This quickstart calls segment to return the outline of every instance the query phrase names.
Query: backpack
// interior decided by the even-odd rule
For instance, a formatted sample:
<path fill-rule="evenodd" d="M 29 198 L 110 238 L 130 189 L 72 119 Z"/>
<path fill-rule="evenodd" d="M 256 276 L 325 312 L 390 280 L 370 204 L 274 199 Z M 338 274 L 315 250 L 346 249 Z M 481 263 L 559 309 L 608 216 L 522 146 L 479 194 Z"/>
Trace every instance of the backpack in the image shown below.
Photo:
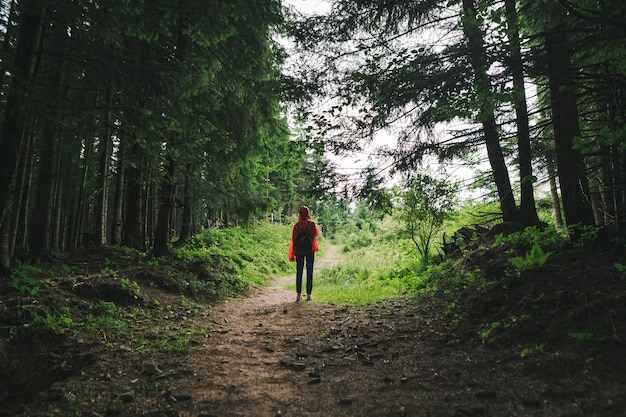
<path fill-rule="evenodd" d="M 306 230 L 308 227 L 309 223 L 307 223 L 307 226 L 299 232 L 294 241 L 294 245 L 296 252 L 301 253 L 307 253 L 312 251 L 312 240 Z"/>

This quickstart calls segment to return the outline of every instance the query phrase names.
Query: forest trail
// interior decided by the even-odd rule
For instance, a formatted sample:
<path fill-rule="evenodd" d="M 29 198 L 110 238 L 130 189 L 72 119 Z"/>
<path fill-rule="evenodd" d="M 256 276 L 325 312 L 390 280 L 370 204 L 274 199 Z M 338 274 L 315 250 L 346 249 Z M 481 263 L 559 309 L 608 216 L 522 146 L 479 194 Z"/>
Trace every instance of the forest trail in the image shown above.
<path fill-rule="evenodd" d="M 510 280 L 511 290 L 467 294 L 464 317 L 454 309 L 455 298 L 448 297 L 441 291 L 394 299 L 375 306 L 340 306 L 314 301 L 295 302 L 295 293 L 284 288 L 294 280 L 294 274 L 274 279 L 268 287 L 256 287 L 247 295 L 211 306 L 192 302 L 152 285 L 153 276 L 142 277 L 142 290 L 147 300 L 158 300 L 162 307 L 144 315 L 121 336 L 109 339 L 108 327 L 102 327 L 94 339 L 84 339 L 81 334 L 39 326 L 12 339 L 1 351 L 9 360 L 2 361 L 0 417 L 100 416 L 209 417 L 348 416 L 352 417 L 577 416 L 625 417 L 626 413 L 626 378 L 623 343 L 618 337 L 576 342 L 568 333 L 578 331 L 583 313 L 571 319 L 564 306 L 567 297 L 597 294 L 591 273 L 605 280 L 612 270 L 593 266 L 589 258 L 577 260 L 568 256 L 550 269 L 519 281 Z M 55 283 L 51 306 L 71 302 L 91 310 L 89 302 L 100 288 L 109 288 L 109 277 L 97 274 Z M 623 285 L 616 281 L 610 298 L 601 303 L 590 300 L 585 315 L 599 306 L 592 323 L 602 323 L 604 303 L 613 302 L 610 313 L 615 336 L 623 335 L 623 309 L 619 309 Z M 552 296 L 534 313 L 540 322 L 525 321 L 510 310 L 532 295 L 532 287 L 538 287 L 540 301 Z M 317 271 L 341 262 L 340 247 L 330 246 L 316 261 Z M 506 320 L 520 319 L 520 323 L 490 341 L 488 332 L 508 321 L 497 321 L 503 307 Z M 14 304 L 24 299 L 19 297 L 4 306 L 5 318 L 23 311 Z M 591 283 L 591 289 L 578 287 L 582 283 Z M 574 293 L 564 293 L 562 288 L 574 288 Z M 137 307 L 132 306 L 126 314 L 135 314 Z"/>
<path fill-rule="evenodd" d="M 217 416 L 463 416 L 471 415 L 518 416 L 578 415 L 589 394 L 577 386 L 564 369 L 552 369 L 548 360 L 540 370 L 526 366 L 517 353 L 493 351 L 484 345 L 468 346 L 450 330 L 450 325 L 425 297 L 420 306 L 406 300 L 395 300 L 376 307 L 342 307 L 311 301 L 295 302 L 295 294 L 284 289 L 294 276 L 276 278 L 269 287 L 255 289 L 252 295 L 217 305 L 206 318 L 214 326 L 206 338 L 190 351 L 185 364 L 187 375 L 176 381 L 170 396 L 182 407 L 182 416 L 206 417 Z M 316 261 L 319 268 L 336 264 L 341 257 L 334 247 Z M 598 382 L 590 376 L 583 384 L 588 388 Z"/>

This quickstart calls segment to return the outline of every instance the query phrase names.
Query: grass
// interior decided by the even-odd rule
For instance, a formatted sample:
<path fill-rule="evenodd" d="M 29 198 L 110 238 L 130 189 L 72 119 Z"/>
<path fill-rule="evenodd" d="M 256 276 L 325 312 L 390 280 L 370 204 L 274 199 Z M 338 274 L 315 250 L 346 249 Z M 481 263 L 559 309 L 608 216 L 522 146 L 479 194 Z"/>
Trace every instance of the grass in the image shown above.
<path fill-rule="evenodd" d="M 208 229 L 197 235 L 193 241 L 176 250 L 177 257 L 183 261 L 204 260 L 214 265 L 216 271 L 234 273 L 246 283 L 257 285 L 266 285 L 270 277 L 288 273 L 291 269 L 287 254 L 291 232 L 291 226 L 278 224 L 264 223 L 258 226 L 247 228 Z"/>
<path fill-rule="evenodd" d="M 415 261 L 416 257 L 412 254 L 413 249 L 409 241 L 401 239 L 389 232 L 382 231 L 369 240 L 369 245 L 354 245 L 354 241 L 359 239 L 352 233 L 346 237 L 346 243 L 336 242 L 342 255 L 342 259 L 339 265 L 318 270 L 314 276 L 314 287 L 313 291 L 314 299 L 318 301 L 342 305 L 373 305 L 403 295 L 414 293 L 422 282 L 419 272 L 422 264 Z M 324 250 L 327 245 L 322 244 L 318 259 L 324 256 Z M 291 291 L 295 291 L 295 281 L 285 288 Z M 292 274 L 296 266 L 292 265 Z M 372 233 L 367 231 L 368 237 Z"/>

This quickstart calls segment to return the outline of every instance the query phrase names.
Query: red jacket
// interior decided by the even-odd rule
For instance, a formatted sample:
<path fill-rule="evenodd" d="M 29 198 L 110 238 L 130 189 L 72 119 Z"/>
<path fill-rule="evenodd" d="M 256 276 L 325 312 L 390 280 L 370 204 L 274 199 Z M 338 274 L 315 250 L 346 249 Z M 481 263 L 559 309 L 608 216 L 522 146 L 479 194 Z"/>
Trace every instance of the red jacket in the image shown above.
<path fill-rule="evenodd" d="M 316 224 L 310 218 L 310 213 L 308 207 L 302 206 L 300 209 L 298 217 L 298 221 L 293 227 L 292 232 L 292 236 L 290 240 L 288 256 L 290 261 L 295 261 L 297 255 L 302 255 L 297 253 L 294 247 L 294 242 L 296 237 L 303 228 L 312 239 L 312 251 L 315 252 L 319 250 L 319 247 L 316 238 L 320 233 Z"/>

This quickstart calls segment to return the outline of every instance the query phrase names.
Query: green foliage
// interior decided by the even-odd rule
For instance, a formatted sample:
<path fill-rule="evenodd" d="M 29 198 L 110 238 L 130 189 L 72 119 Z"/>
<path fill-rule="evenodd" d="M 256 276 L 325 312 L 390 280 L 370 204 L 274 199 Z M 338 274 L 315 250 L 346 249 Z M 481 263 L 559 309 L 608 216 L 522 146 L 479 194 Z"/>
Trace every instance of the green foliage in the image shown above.
<path fill-rule="evenodd" d="M 593 335 L 591 333 L 581 332 L 572 332 L 568 334 L 570 337 L 579 341 L 584 341 L 589 340 L 591 339 Z"/>
<path fill-rule="evenodd" d="M 555 250 L 563 247 L 567 240 L 566 235 L 552 227 L 548 227 L 541 229 L 534 226 L 525 228 L 523 231 L 512 233 L 506 236 L 499 234 L 495 236 L 494 246 L 505 244 L 509 244 L 524 250 L 531 250 L 533 247 L 538 246 L 543 249 Z"/>
<path fill-rule="evenodd" d="M 343 243 L 342 250 L 344 253 L 353 251 L 353 250 L 370 246 L 375 238 L 374 234 L 366 231 L 359 233 L 355 232 L 343 237 L 344 245 Z"/>
<path fill-rule="evenodd" d="M 126 291 L 132 295 L 136 299 L 138 299 L 142 297 L 141 289 L 138 283 L 134 281 L 131 282 L 130 279 L 126 278 L 122 278 L 120 279 L 122 290 Z"/>
<path fill-rule="evenodd" d="M 550 252 L 545 253 L 541 248 L 538 243 L 535 243 L 532 248 L 530 252 L 527 252 L 525 257 L 521 257 L 519 256 L 509 259 L 509 262 L 519 271 L 530 270 L 539 268 L 544 265 L 547 260 L 551 254 Z"/>
<path fill-rule="evenodd" d="M 557 250 L 563 247 L 567 241 L 566 236 L 552 227 L 548 227 L 541 229 L 533 226 L 525 228 L 523 231 L 512 233 L 506 236 L 500 234 L 495 237 L 494 246 L 507 245 L 512 247 L 511 252 L 518 250 L 526 251 L 525 256 L 515 256 L 510 258 L 509 261 L 514 268 L 518 271 L 530 270 L 540 268 L 546 263 L 552 252 L 545 249 Z"/>
<path fill-rule="evenodd" d="M 484 284 L 484 278 L 480 275 L 480 271 L 469 272 L 463 271 L 456 261 L 449 259 L 437 264 L 428 265 L 421 273 L 422 279 L 422 285 L 421 289 L 434 290 L 442 290 L 446 292 L 454 291 L 462 289 L 466 289 L 473 285 L 476 289 L 480 289 Z"/>
<path fill-rule="evenodd" d="M 335 237 L 345 254 L 340 265 L 321 270 L 314 278 L 315 296 L 317 300 L 342 304 L 371 304 L 413 292 L 418 285 L 419 277 L 416 271 L 419 267 L 420 262 L 415 260 L 407 260 L 407 255 L 411 256 L 412 246 L 406 238 L 399 237 L 396 231 L 397 223 L 388 219 L 375 221 L 362 213 L 346 221 L 345 228 L 338 230 Z M 289 288 L 294 289 L 293 283 Z"/>
<path fill-rule="evenodd" d="M 478 273 L 461 273 L 454 261 L 448 261 L 438 264 L 424 264 L 412 241 L 400 232 L 398 219 L 386 217 L 375 226 L 359 230 L 350 225 L 346 228 L 351 232 L 346 234 L 343 230 L 337 234 L 345 254 L 340 265 L 322 270 L 315 278 L 315 292 L 317 300 L 343 304 L 372 304 L 391 298 L 439 288 L 456 288 L 474 285 L 480 288 L 479 280 L 483 280 Z M 345 252 L 346 247 L 351 250 Z"/>
<path fill-rule="evenodd" d="M 315 296 L 317 300 L 347 305 L 361 305 L 372 304 L 392 298 L 402 294 L 403 288 L 400 280 L 374 272 L 368 268 L 352 265 L 342 266 L 330 268 L 320 273 L 315 282 Z"/>
<path fill-rule="evenodd" d="M 566 229 L 569 236 L 573 236 L 573 242 L 576 247 L 581 248 L 590 247 L 597 243 L 601 227 L 589 225 L 581 225 L 577 224 L 575 225 L 568 225 Z"/>
<path fill-rule="evenodd" d="M 117 274 L 117 272 L 113 269 L 108 266 L 105 266 L 105 267 L 101 269 L 101 274 L 106 275 L 116 276 Z"/>
<path fill-rule="evenodd" d="M 490 342 L 492 341 L 492 332 L 501 326 L 501 322 L 492 322 L 490 323 L 484 324 L 482 329 L 479 333 L 480 338 L 483 343 Z"/>
<path fill-rule="evenodd" d="M 528 319 L 528 316 L 525 315 L 520 317 L 513 315 L 507 319 L 486 323 L 481 326 L 483 328 L 478 332 L 482 342 L 485 343 L 493 342 L 497 337 L 496 333 L 500 329 L 508 329 L 515 325 L 522 320 Z"/>
<path fill-rule="evenodd" d="M 456 200 L 456 187 L 447 181 L 431 177 L 427 175 L 418 174 L 406 182 L 402 188 L 398 188 L 398 197 L 401 201 L 401 212 L 400 217 L 405 223 L 407 230 L 417 249 L 424 263 L 428 263 L 434 240 L 442 230 L 445 220 L 451 216 Z"/>
<path fill-rule="evenodd" d="M 334 225 L 332 234 L 324 233 L 325 237 L 343 245 L 343 251 L 348 252 L 355 249 L 369 246 L 374 238 L 383 232 L 380 227 L 386 228 L 383 224 L 385 217 L 378 211 L 369 209 L 366 203 L 362 202 L 357 204 L 353 211 L 350 211 L 340 205 L 335 207 L 335 211 L 332 215 Z M 320 224 L 325 225 L 325 223 Z"/>
<path fill-rule="evenodd" d="M 207 229 L 185 244 L 174 249 L 174 255 L 178 262 L 174 265 L 160 265 L 155 269 L 162 273 L 163 269 L 168 271 L 166 279 L 183 293 L 195 297 L 218 299 L 230 297 L 245 291 L 251 285 L 267 285 L 271 277 L 291 272 L 292 266 L 286 257 L 291 233 L 291 226 L 271 223 L 262 223 L 257 225 L 244 228 L 233 227 L 221 229 Z"/>
<path fill-rule="evenodd" d="M 69 328 L 73 324 L 71 308 L 67 307 L 57 307 L 51 313 L 47 313 L 45 317 L 39 317 L 38 321 L 48 326 L 53 329 L 58 329 Z"/>
<path fill-rule="evenodd" d="M 544 350 L 544 345 L 540 344 L 533 347 L 525 348 L 521 350 L 520 355 L 522 358 L 537 354 L 538 353 L 542 353 Z"/>
<path fill-rule="evenodd" d="M 21 293 L 33 296 L 37 296 L 42 290 L 42 285 L 38 279 L 33 276 L 41 272 L 38 268 L 25 264 L 20 264 L 10 273 L 10 278 L 12 281 L 15 289 L 16 289 Z"/>

